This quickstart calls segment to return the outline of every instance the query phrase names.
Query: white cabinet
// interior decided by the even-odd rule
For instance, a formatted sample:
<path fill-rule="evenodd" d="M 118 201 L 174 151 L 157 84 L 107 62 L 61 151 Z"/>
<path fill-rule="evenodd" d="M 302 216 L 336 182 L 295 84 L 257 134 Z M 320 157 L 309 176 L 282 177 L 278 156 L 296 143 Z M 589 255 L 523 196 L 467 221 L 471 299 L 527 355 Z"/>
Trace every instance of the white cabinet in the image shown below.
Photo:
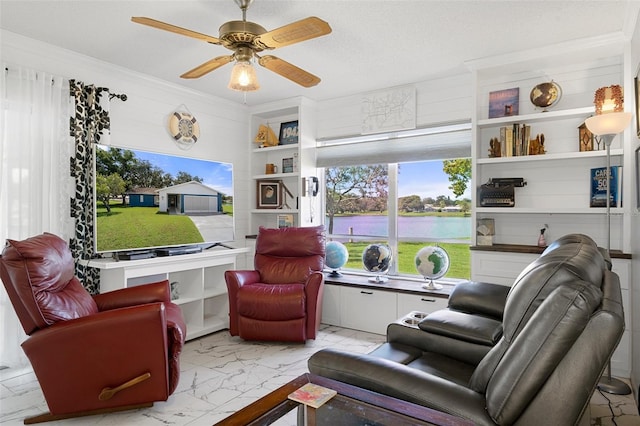
<path fill-rule="evenodd" d="M 419 295 L 399 293 L 397 296 L 397 316 L 400 317 L 410 312 L 415 311 L 423 312 L 428 314 L 440 309 L 445 309 L 448 305 L 448 298 L 443 298 L 435 297 L 431 295 Z"/>
<path fill-rule="evenodd" d="M 387 326 L 398 318 L 396 307 L 396 294 L 392 292 L 363 288 L 343 287 L 341 290 L 341 326 L 379 334 L 386 334 L 386 330 Z"/>
<path fill-rule="evenodd" d="M 258 106 L 251 109 L 251 140 L 250 161 L 251 179 L 249 195 L 249 205 L 253 207 L 250 212 L 250 233 L 257 234 L 259 226 L 278 227 L 281 218 L 289 216 L 293 219 L 292 226 L 313 226 L 323 223 L 320 205 L 320 197 L 311 195 L 303 190 L 310 187 L 302 182 L 312 182 L 313 177 L 318 177 L 318 170 L 315 165 L 316 116 L 314 103 L 304 98 L 295 98 L 287 100 Z M 260 125 L 268 125 L 278 137 L 282 123 L 288 123 L 294 121 L 298 121 L 298 143 L 273 146 L 260 147 L 254 141 Z M 275 190 L 276 202 L 265 197 L 266 191 Z M 267 174 L 267 164 L 272 164 L 277 168 L 274 173 Z M 293 163 L 290 169 L 285 169 L 285 162 Z"/>
<path fill-rule="evenodd" d="M 238 249 L 216 249 L 195 254 L 126 261 L 104 260 L 90 260 L 88 266 L 100 269 L 101 279 L 101 292 L 105 292 L 168 279 L 172 286 L 172 298 L 177 297 L 172 301 L 181 307 L 187 326 L 187 340 L 227 328 L 229 324 L 228 296 L 224 275 L 225 270 L 236 269 L 236 256 L 246 254 L 247 248 Z"/>
<path fill-rule="evenodd" d="M 452 289 L 447 285 L 448 289 L 437 295 L 429 292 L 420 290 L 420 284 L 412 281 L 394 280 L 393 285 L 386 286 L 366 283 L 366 277 L 345 276 L 343 279 L 347 282 L 351 281 L 351 285 L 342 285 L 336 282 L 324 285 L 324 292 L 322 314 L 322 323 L 329 325 L 334 325 L 373 333 L 385 335 L 387 326 L 412 311 L 430 313 L 436 310 L 446 308 L 448 303 L 448 295 Z M 365 281 L 365 284 L 353 285 L 353 281 Z"/>

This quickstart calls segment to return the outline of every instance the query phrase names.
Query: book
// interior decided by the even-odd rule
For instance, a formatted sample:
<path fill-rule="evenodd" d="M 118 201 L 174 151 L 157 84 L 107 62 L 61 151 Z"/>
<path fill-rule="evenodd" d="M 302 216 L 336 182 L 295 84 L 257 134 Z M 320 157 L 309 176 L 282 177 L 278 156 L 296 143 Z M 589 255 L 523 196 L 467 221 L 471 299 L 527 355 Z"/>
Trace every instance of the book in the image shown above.
<path fill-rule="evenodd" d="M 314 408 L 318 408 L 335 396 L 338 391 L 311 383 L 304 384 L 305 385 L 288 395 L 289 399 L 296 401 Z"/>
<path fill-rule="evenodd" d="M 504 90 L 489 92 L 489 118 L 494 118 L 517 115 L 519 114 L 519 88 L 513 88 Z"/>
<path fill-rule="evenodd" d="M 598 168 L 592 168 L 590 174 L 590 207 L 606 207 L 607 178 L 606 167 L 600 167 Z M 622 166 L 611 166 L 610 174 L 611 174 L 610 180 L 611 184 L 609 206 L 612 207 L 622 207 Z"/>
<path fill-rule="evenodd" d="M 289 157 L 291 158 L 283 158 L 282 163 L 282 172 L 285 173 L 292 173 L 294 170 L 294 161 L 293 157 Z"/>

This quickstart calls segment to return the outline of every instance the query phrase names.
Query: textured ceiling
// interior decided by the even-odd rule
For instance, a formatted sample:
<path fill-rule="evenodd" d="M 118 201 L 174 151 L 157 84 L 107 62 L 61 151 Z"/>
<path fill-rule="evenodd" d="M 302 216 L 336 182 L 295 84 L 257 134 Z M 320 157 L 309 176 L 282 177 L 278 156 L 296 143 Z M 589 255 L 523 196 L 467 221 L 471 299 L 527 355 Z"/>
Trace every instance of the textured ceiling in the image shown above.
<path fill-rule="evenodd" d="M 270 30 L 309 16 L 316 16 L 330 23 L 333 32 L 327 36 L 275 50 L 271 53 L 319 76 L 323 81 L 315 88 L 305 89 L 261 67 L 257 71 L 262 88 L 257 92 L 247 94 L 247 103 L 251 105 L 301 95 L 317 100 L 322 100 L 426 80 L 433 77 L 466 72 L 465 61 L 597 35 L 622 32 L 630 36 L 640 9 L 639 0 L 577 1 L 523 1 L 345 0 L 255 0 L 247 14 L 247 20 L 255 22 Z M 127 1 L 62 1 L 0 0 L 0 28 L 71 50 L 200 91 L 238 102 L 244 101 L 242 95 L 226 88 L 231 69 L 230 64 L 196 80 L 182 80 L 178 75 L 214 57 L 230 54 L 225 48 L 175 34 L 132 23 L 131 16 L 145 16 L 218 37 L 218 26 L 227 21 L 241 19 L 241 12 L 233 0 Z"/>

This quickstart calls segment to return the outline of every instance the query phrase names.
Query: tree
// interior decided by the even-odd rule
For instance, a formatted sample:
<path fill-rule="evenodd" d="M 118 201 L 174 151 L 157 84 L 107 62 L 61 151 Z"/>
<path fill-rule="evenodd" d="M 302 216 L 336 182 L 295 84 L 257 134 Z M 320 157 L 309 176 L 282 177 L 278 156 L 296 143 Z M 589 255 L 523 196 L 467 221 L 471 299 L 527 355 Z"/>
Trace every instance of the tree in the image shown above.
<path fill-rule="evenodd" d="M 371 165 L 367 166 L 334 167 L 325 169 L 326 191 L 326 211 L 329 219 L 328 228 L 329 234 L 333 233 L 333 219 L 336 214 L 345 211 L 358 211 L 357 209 L 367 208 L 379 210 L 384 210 L 387 204 L 388 190 L 388 173 L 386 165 Z"/>
<path fill-rule="evenodd" d="M 398 206 L 399 210 L 406 212 L 419 211 L 423 211 L 424 205 L 422 201 L 418 195 L 409 195 L 411 196 L 400 197 L 398 200 Z"/>
<path fill-rule="evenodd" d="M 471 161 L 468 157 L 467 159 L 443 160 L 443 171 L 449 175 L 449 180 L 452 184 L 448 188 L 452 190 L 456 197 L 460 197 L 466 191 L 468 182 L 471 180 Z"/>
<path fill-rule="evenodd" d="M 113 173 L 105 177 L 103 174 L 97 174 L 96 179 L 96 198 L 103 203 L 108 213 L 111 213 L 110 204 L 110 199 L 113 197 L 117 197 L 125 192 L 125 182 L 117 173 Z"/>

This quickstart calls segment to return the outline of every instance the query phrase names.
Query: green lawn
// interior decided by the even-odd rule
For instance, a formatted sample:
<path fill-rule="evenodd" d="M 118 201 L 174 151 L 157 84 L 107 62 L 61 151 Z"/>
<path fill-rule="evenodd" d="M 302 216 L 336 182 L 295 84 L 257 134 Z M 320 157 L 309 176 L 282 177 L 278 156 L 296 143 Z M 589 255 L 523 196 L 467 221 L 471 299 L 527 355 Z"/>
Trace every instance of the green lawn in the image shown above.
<path fill-rule="evenodd" d="M 107 213 L 106 208 L 98 206 L 96 214 L 97 218 L 98 234 L 97 251 L 109 251 L 120 250 L 135 247 L 148 247 L 165 246 L 181 244 L 191 244 L 204 242 L 200 233 L 189 217 L 177 215 L 169 215 L 165 213 L 159 213 L 157 207 L 124 207 L 120 205 L 111 205 L 111 213 Z"/>
<path fill-rule="evenodd" d="M 438 245 L 449 253 L 450 260 L 450 267 L 446 277 L 453 278 L 470 279 L 470 252 L 468 243 L 439 243 Z M 400 255 L 400 262 L 398 265 L 398 272 L 404 274 L 417 274 L 414 262 L 415 254 L 423 247 L 432 243 L 424 243 L 400 242 L 398 248 Z M 372 242 L 346 242 L 345 245 L 349 252 L 349 260 L 344 268 L 360 270 L 364 270 L 362 263 L 362 253 L 365 247 Z M 396 258 L 393 262 L 397 262 Z"/>

